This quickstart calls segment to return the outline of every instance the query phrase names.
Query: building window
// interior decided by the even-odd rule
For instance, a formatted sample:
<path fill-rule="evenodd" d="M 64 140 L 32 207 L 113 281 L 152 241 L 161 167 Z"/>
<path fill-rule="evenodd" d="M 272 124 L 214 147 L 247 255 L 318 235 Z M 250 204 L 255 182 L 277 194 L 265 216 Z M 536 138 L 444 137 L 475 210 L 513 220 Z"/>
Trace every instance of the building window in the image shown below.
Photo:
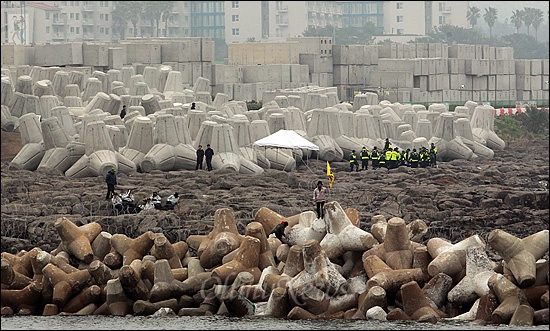
<path fill-rule="evenodd" d="M 50 19 L 50 14 L 51 13 L 47 12 L 45 14 L 45 19 L 48 20 Z"/>
<path fill-rule="evenodd" d="M 232 15 L 232 22 L 239 22 L 239 15 Z"/>
<path fill-rule="evenodd" d="M 70 13 L 70 18 L 71 20 L 74 19 L 74 13 Z"/>
<path fill-rule="evenodd" d="M 240 35 L 240 29 L 238 28 L 233 28 L 232 30 L 232 34 L 233 36 L 237 36 Z"/>
<path fill-rule="evenodd" d="M 236 9 L 239 8 L 239 1 L 232 1 L 232 8 Z"/>
<path fill-rule="evenodd" d="M 109 19 L 109 14 L 105 14 L 105 21 L 108 21 Z"/>
<path fill-rule="evenodd" d="M 105 34 L 108 35 L 109 35 L 109 28 L 105 28 Z"/>
<path fill-rule="evenodd" d="M 440 12 L 445 11 L 445 7 L 446 7 L 444 2 L 441 2 L 437 5 L 439 5 L 439 10 Z"/>
<path fill-rule="evenodd" d="M 79 1 L 75 1 L 75 6 L 79 6 Z"/>
<path fill-rule="evenodd" d="M 397 2 L 396 5 L 396 9 L 403 9 L 403 2 Z"/>
<path fill-rule="evenodd" d="M 74 1 L 70 1 L 70 6 L 74 6 Z"/>
<path fill-rule="evenodd" d="M 397 29 L 397 33 L 398 35 L 402 35 L 404 32 L 404 30 L 402 29 Z"/>
<path fill-rule="evenodd" d="M 70 27 L 70 32 L 72 33 L 76 32 L 75 31 L 74 27 Z"/>
<path fill-rule="evenodd" d="M 104 33 L 104 29 L 102 26 L 100 29 L 100 33 Z"/>
<path fill-rule="evenodd" d="M 445 23 L 445 17 L 443 16 L 439 16 L 439 23 L 440 25 L 444 25 Z"/>
<path fill-rule="evenodd" d="M 100 14 L 100 20 L 103 20 L 104 18 L 104 14 Z"/>
<path fill-rule="evenodd" d="M 397 16 L 396 19 L 397 17 L 397 22 L 403 22 L 403 16 Z"/>
<path fill-rule="evenodd" d="M 49 34 L 50 32 L 50 28 L 48 25 L 46 28 L 46 33 Z"/>
<path fill-rule="evenodd" d="M 79 13 L 76 13 L 75 18 L 77 20 L 79 20 Z"/>
<path fill-rule="evenodd" d="M 80 30 L 79 27 L 76 27 L 76 34 L 80 34 Z"/>

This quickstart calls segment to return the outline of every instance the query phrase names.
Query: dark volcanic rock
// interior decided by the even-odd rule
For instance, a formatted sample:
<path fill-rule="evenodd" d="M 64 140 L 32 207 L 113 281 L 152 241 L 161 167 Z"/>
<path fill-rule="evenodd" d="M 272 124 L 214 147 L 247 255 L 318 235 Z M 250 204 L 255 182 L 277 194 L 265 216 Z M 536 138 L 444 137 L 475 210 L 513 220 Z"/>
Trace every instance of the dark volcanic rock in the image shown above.
<path fill-rule="evenodd" d="M 103 230 L 113 234 L 122 233 L 134 238 L 146 231 L 163 232 L 171 242 L 186 240 L 190 234 L 207 234 L 212 228 L 214 212 L 220 208 L 231 208 L 239 230 L 242 234 L 260 207 L 266 207 L 284 216 L 291 216 L 307 210 L 316 210 L 311 195 L 319 179 L 328 187 L 325 161 L 310 159 L 307 166 L 301 165 L 293 174 L 271 169 L 260 175 L 244 175 L 229 170 L 152 172 L 145 174 L 119 174 L 119 191 L 133 188 L 136 200 L 144 199 L 157 190 L 165 202 L 168 195 L 178 191 L 182 199 L 173 212 L 154 210 L 140 213 L 114 216 L 109 202 L 104 199 L 106 188 L 102 177 L 70 179 L 60 174 L 19 170 L 8 170 L 8 161 L 2 162 L 1 201 L 2 220 L 1 224 L 2 250 L 14 253 L 22 249 L 28 250 L 36 246 L 50 251 L 59 245 L 60 239 L 53 226 L 56 219 L 64 215 L 80 225 L 98 221 Z M 531 141 L 510 143 L 503 151 L 496 151 L 492 160 L 438 162 L 438 168 L 412 169 L 403 167 L 389 172 L 381 169 L 356 172 L 349 172 L 348 162 L 335 162 L 331 164 L 335 177 L 329 200 L 336 200 L 345 208 L 351 207 L 359 210 L 362 228 L 369 231 L 371 216 L 382 214 L 388 219 L 397 215 L 408 222 L 418 219 L 424 220 L 429 226 L 424 242 L 433 237 L 441 237 L 456 242 L 477 233 L 486 239 L 492 229 L 499 228 L 521 238 L 548 228 L 548 180 L 549 176 L 548 155 L 548 138 Z"/>

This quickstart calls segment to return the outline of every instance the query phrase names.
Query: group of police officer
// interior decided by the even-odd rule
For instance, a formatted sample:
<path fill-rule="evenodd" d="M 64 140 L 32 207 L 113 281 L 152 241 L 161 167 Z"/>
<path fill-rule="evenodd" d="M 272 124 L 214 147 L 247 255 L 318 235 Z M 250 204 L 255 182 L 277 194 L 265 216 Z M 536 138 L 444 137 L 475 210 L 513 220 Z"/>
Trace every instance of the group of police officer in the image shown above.
<path fill-rule="evenodd" d="M 429 149 L 423 146 L 417 152 L 416 148 L 411 151 L 410 149 L 399 151 L 398 147 L 392 147 L 391 143 L 387 137 L 382 151 L 378 150 L 376 146 L 370 151 L 364 146 L 358 156 L 355 150 L 352 150 L 349 160 L 350 164 L 350 171 L 360 171 L 359 166 L 359 160 L 361 160 L 361 170 L 368 170 L 368 164 L 370 159 L 372 169 L 384 168 L 388 171 L 403 166 L 407 166 L 413 168 L 437 167 L 436 160 L 437 148 L 432 142 Z"/>

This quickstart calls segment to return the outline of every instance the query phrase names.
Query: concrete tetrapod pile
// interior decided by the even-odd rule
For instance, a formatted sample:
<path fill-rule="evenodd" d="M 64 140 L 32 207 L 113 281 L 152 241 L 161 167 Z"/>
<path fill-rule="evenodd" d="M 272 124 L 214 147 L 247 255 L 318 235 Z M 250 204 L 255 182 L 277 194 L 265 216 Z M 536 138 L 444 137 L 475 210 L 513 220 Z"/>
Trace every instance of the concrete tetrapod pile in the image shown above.
<path fill-rule="evenodd" d="M 337 201 L 325 204 L 325 219 L 317 219 L 311 211 L 286 217 L 262 207 L 241 235 L 238 230 L 231 208 L 218 209 L 214 215 L 214 228 L 206 235 L 190 235 L 187 240 L 172 243 L 161 233 L 147 231 L 133 239 L 121 234 L 108 234 L 95 222 L 79 226 L 63 216 L 54 223 L 62 243 L 50 253 L 38 248 L 13 254 L 2 252 L 1 257 L 1 315 L 160 315 L 199 316 L 218 315 L 239 317 L 253 315 L 293 319 L 344 319 L 411 320 L 434 323 L 448 319 L 477 324 L 505 324 L 517 326 L 549 325 L 548 261 L 543 259 L 549 248 L 548 229 L 522 239 L 498 229 L 493 230 L 486 240 L 476 235 L 453 244 L 442 238 L 433 238 L 422 244 L 426 227 L 422 219 L 409 223 L 396 216 L 386 221 L 382 215 L 373 216 L 370 233 L 359 228 L 359 212 L 353 208 L 343 209 Z M 289 222 L 283 241 L 267 235 L 281 221 Z M 502 261 L 490 261 L 486 249 L 492 249 L 502 257 Z"/>
<path fill-rule="evenodd" d="M 450 113 L 444 104 L 420 105 L 405 105 L 377 99 L 367 93 L 354 96 L 354 105 L 340 102 L 333 88 L 309 88 L 294 95 L 279 91 L 258 110 L 248 110 L 245 101 L 232 100 L 224 93 L 211 94 L 207 77 L 198 77 L 192 87 L 185 88 L 182 79 L 183 73 L 165 65 L 158 68 L 146 65 L 142 74 L 137 74 L 134 67 L 111 68 L 107 72 L 95 71 L 89 75 L 74 70 L 68 72 L 59 67 L 45 68 L 35 66 L 15 75 L 6 70 L 2 71 L 2 107 L 1 126 L 4 131 L 20 131 L 25 145 L 12 163 L 11 168 L 35 171 L 39 167 L 64 171 L 68 177 L 96 176 L 114 165 L 120 172 L 193 169 L 194 154 L 199 144 L 209 143 L 216 152 L 212 161 L 213 169 L 230 169 L 243 173 L 262 173 L 266 168 L 294 171 L 301 160 L 312 158 L 336 162 L 348 159 L 352 150 L 360 151 L 364 145 L 371 151 L 375 145 L 381 150 L 384 138 L 390 138 L 394 147 L 403 150 L 429 146 L 432 141 L 438 149 L 438 160 L 444 161 L 456 159 L 492 158 L 495 150 L 501 150 L 506 146 L 494 131 L 494 107 L 469 101 Z M 251 143 L 281 129 L 293 130 L 320 147 L 319 151 L 273 148 L 254 150 Z M 65 134 L 59 131 L 56 123 L 50 123 L 40 130 L 41 122 L 56 116 Z M 126 118 L 116 122 L 114 116 L 119 115 L 123 104 L 127 106 Z M 103 136 L 110 137 L 111 143 L 103 140 Z M 166 114 L 172 114 L 174 118 L 162 118 Z M 135 125 L 140 134 L 132 134 Z M 100 124 L 93 121 L 104 121 L 105 129 Z M 64 107 L 64 112 L 59 114 L 59 107 Z M 146 123 L 144 117 L 150 118 L 151 123 Z M 190 110 L 192 101 L 196 107 Z M 81 144 L 85 145 L 83 154 Z M 39 117 L 38 121 L 31 114 Z"/>

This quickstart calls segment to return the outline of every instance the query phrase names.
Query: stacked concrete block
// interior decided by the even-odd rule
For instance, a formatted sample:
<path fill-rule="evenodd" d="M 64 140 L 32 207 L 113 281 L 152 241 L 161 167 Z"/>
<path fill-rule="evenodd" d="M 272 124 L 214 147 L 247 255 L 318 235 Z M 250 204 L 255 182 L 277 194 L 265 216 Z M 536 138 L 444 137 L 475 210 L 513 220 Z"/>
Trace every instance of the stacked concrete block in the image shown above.
<path fill-rule="evenodd" d="M 55 44 L 35 45 L 35 65 L 43 66 L 70 65 L 83 65 L 83 60 L 82 43 L 74 43 L 69 44 Z"/>
<path fill-rule="evenodd" d="M 161 46 L 159 43 L 151 42 L 145 42 L 141 41 L 139 42 L 126 42 L 121 44 L 122 48 L 126 51 L 123 52 L 126 54 L 125 64 L 141 63 L 146 64 L 158 64 L 162 63 L 161 52 Z"/>
<path fill-rule="evenodd" d="M 107 67 L 109 64 L 109 54 L 108 50 L 110 45 L 104 44 L 83 43 L 82 46 L 83 61 L 83 65 L 88 66 L 94 66 Z"/>

